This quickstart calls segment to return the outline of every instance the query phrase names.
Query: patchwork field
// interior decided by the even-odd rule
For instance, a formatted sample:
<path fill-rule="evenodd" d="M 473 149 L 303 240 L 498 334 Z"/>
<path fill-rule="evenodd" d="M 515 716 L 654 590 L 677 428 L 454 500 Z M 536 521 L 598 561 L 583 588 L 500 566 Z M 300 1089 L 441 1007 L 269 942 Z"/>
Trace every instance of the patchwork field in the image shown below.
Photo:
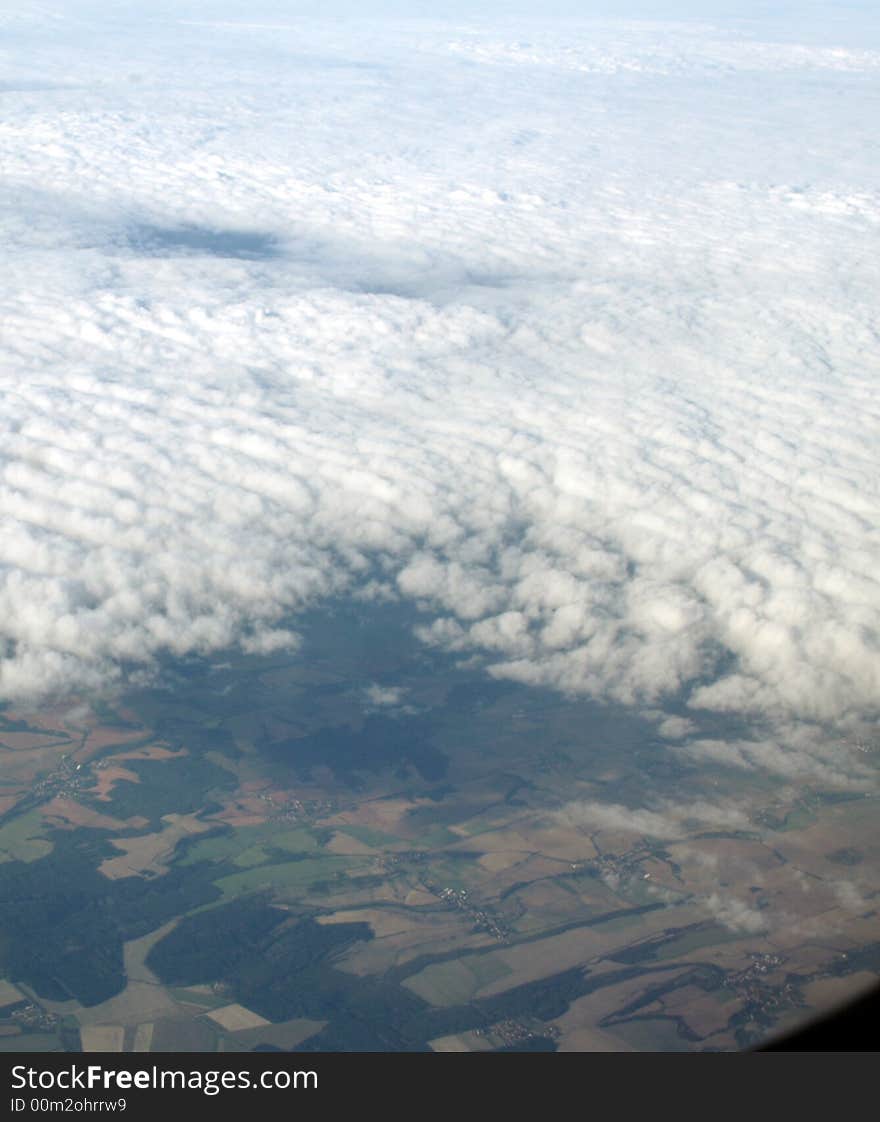
<path fill-rule="evenodd" d="M 491 1050 L 542 1046 L 560 1051 L 740 1048 L 864 988 L 880 971 L 880 840 L 873 797 L 810 789 L 774 791 L 723 768 L 678 773 L 666 788 L 657 787 L 660 748 L 646 749 L 646 730 L 627 717 L 506 685 L 478 691 L 451 671 L 422 670 L 405 681 L 411 713 L 375 714 L 348 688 L 344 652 L 335 651 L 331 671 L 285 658 L 266 658 L 262 670 L 204 666 L 173 696 L 159 690 L 131 694 L 113 709 L 78 706 L 45 714 L 3 714 L 0 757 L 13 760 L 0 801 L 0 875 L 8 901 L 28 884 L 28 906 L 7 911 L 1 994 L 15 1000 L 0 1016 L 3 1045 L 107 1050 L 382 1049 Z M 42 927 L 43 903 L 60 895 L 68 908 L 56 929 Z M 699 818 L 711 801 L 729 821 L 720 827 Z M 647 802 L 657 808 L 646 817 L 619 811 Z"/>

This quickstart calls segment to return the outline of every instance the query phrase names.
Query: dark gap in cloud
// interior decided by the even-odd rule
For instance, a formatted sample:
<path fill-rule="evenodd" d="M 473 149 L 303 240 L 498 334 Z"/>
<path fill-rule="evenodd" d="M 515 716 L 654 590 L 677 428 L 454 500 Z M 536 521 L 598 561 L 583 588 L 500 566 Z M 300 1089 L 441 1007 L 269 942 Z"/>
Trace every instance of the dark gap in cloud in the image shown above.
<path fill-rule="evenodd" d="M 199 255 L 249 260 L 271 260 L 282 256 L 283 252 L 276 238 L 271 234 L 259 232 L 230 229 L 214 229 L 192 225 L 166 226 L 139 224 L 128 229 L 128 241 L 132 248 L 146 255 L 157 256 Z"/>
<path fill-rule="evenodd" d="M 409 602 L 361 602 L 341 596 L 278 620 L 278 625 L 299 632 L 300 648 L 253 655 L 234 647 L 182 656 L 166 651 L 157 654 L 152 682 L 129 686 L 124 696 L 138 712 L 153 713 L 157 732 L 172 743 L 232 752 L 230 734 L 204 724 L 204 712 L 223 718 L 246 710 L 260 713 L 253 745 L 278 774 L 307 778 L 314 767 L 327 767 L 342 786 L 360 790 L 363 775 L 396 771 L 423 785 L 422 792 L 453 794 L 462 775 L 458 765 L 479 750 L 499 775 L 509 772 L 504 747 L 525 736 L 542 775 L 576 760 L 600 774 L 613 759 L 613 774 L 602 774 L 602 795 L 614 803 L 639 806 L 665 782 L 682 784 L 699 769 L 687 759 L 670 753 L 667 741 L 656 736 L 656 718 L 622 704 L 560 694 L 546 687 L 486 676 L 481 662 L 462 664 L 454 652 L 425 647 L 414 632 L 425 616 Z M 379 707 L 369 697 L 369 686 L 399 687 L 401 702 Z M 708 714 L 720 738 L 740 725 L 724 715 Z M 470 803 L 465 789 L 450 799 L 453 823 Z M 520 773 L 521 762 L 512 768 L 520 798 L 532 785 Z M 495 735 L 499 743 L 489 751 L 482 745 Z M 139 667 L 125 667 L 128 682 Z"/>
<path fill-rule="evenodd" d="M 419 270 L 409 279 L 375 275 L 351 281 L 344 286 L 351 291 L 372 295 L 389 295 L 407 299 L 421 299 L 440 304 L 468 289 L 502 290 L 515 286 L 517 277 L 509 275 L 474 272 L 468 270 L 440 268 L 436 270 Z"/>
<path fill-rule="evenodd" d="M 154 220 L 150 216 L 128 215 L 122 223 L 108 226 L 106 218 L 52 194 L 32 192 L 31 230 L 47 222 L 56 245 L 63 236 L 76 247 L 106 254 L 165 259 L 218 259 L 282 265 L 288 282 L 305 288 L 330 288 L 359 295 L 388 297 L 425 302 L 441 307 L 461 301 L 495 308 L 498 296 L 534 292 L 537 287 L 570 282 L 571 277 L 557 272 L 514 271 L 498 260 L 465 259 L 441 250 L 426 250 L 399 243 L 368 245 L 343 238 L 327 231 L 297 226 L 285 229 L 248 230 L 233 226 Z M 21 205 L 15 196 L 9 200 L 10 209 Z"/>

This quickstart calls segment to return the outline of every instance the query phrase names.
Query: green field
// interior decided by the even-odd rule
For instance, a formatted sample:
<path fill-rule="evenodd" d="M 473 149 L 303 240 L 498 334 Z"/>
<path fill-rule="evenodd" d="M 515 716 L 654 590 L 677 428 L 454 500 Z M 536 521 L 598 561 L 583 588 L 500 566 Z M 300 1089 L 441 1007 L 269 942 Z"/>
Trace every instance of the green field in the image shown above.
<path fill-rule="evenodd" d="M 15 1036 L 0 1037 L 0 1052 L 51 1052 L 63 1050 L 59 1038 L 53 1033 L 29 1033 Z"/>
<path fill-rule="evenodd" d="M 379 848 L 403 844 L 402 839 L 373 828 L 355 825 L 346 825 L 338 829 L 338 833 L 349 836 L 367 845 Z"/>
<path fill-rule="evenodd" d="M 369 862 L 345 856 L 328 855 L 310 859 L 296 860 L 280 864 L 264 865 L 220 878 L 215 882 L 226 900 L 242 894 L 264 888 L 270 888 L 282 895 L 305 895 L 313 883 L 327 880 L 367 864 Z"/>
<path fill-rule="evenodd" d="M 0 861 L 21 861 L 27 863 L 32 862 L 49 854 L 54 847 L 43 835 L 45 827 L 39 811 L 35 809 L 12 820 L 0 828 Z"/>
<path fill-rule="evenodd" d="M 183 865 L 192 865 L 202 861 L 231 861 L 236 864 L 255 864 L 255 851 L 276 848 L 295 854 L 313 851 L 318 848 L 318 842 L 312 832 L 305 828 L 291 827 L 286 823 L 269 823 L 264 825 L 242 827 L 195 841 L 187 847 L 185 854 L 180 857 L 177 863 Z"/>

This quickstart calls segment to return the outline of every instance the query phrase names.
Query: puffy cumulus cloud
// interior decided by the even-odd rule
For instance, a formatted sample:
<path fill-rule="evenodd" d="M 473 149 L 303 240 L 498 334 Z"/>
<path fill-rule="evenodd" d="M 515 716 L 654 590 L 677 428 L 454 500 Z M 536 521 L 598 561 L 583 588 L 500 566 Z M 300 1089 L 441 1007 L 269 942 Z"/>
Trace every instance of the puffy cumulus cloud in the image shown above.
<path fill-rule="evenodd" d="M 857 913 L 865 911 L 868 905 L 856 886 L 851 881 L 842 880 L 833 882 L 832 887 L 836 898 L 841 907 L 849 911 Z"/>
<path fill-rule="evenodd" d="M 372 683 L 364 689 L 364 696 L 369 705 L 377 708 L 386 707 L 394 707 L 400 705 L 407 689 L 401 687 L 384 687 L 376 683 Z"/>
<path fill-rule="evenodd" d="M 868 766 L 797 739 L 798 722 L 864 723 L 875 715 L 880 688 L 880 482 L 877 469 L 876 256 L 865 252 L 880 222 L 860 75 L 877 73 L 869 21 L 860 47 L 812 32 L 808 44 L 707 23 L 479 24 L 302 22 L 276 6 L 190 5 L 137 22 L 137 6 L 120 6 L 98 35 L 89 4 L 71 4 L 61 36 L 50 13 L 4 15 L 1 229 L 6 249 L 0 389 L 0 692 L 6 699 L 96 689 L 148 665 L 160 653 L 295 646 L 296 611 L 335 596 L 401 597 L 423 609 L 422 639 L 481 658 L 492 675 L 662 710 L 666 697 L 682 694 L 694 709 L 752 714 L 787 736 L 738 743 L 698 739 L 679 750 L 732 765 L 835 781 Z M 678 706 L 660 735 L 685 742 L 694 730 Z M 645 812 L 644 833 L 676 829 L 663 811 Z"/>
<path fill-rule="evenodd" d="M 750 934 L 759 934 L 767 931 L 770 926 L 768 918 L 755 908 L 750 907 L 747 903 L 732 896 L 724 896 L 718 893 L 713 893 L 700 902 L 719 922 L 732 931 Z"/>
<path fill-rule="evenodd" d="M 687 760 L 717 764 L 737 770 L 769 772 L 794 784 L 801 782 L 822 786 L 841 787 L 855 790 L 869 786 L 876 771 L 853 746 L 845 743 L 830 744 L 803 726 L 783 725 L 777 738 L 741 740 L 736 738 L 718 739 L 693 738 L 684 745 L 677 745 L 670 750 Z"/>
<path fill-rule="evenodd" d="M 245 653 L 269 654 L 282 650 L 296 650 L 300 644 L 299 636 L 287 629 L 281 628 L 274 629 L 265 627 L 251 635 L 244 634 L 239 642 Z"/>
<path fill-rule="evenodd" d="M 698 800 L 686 804 L 667 801 L 659 802 L 654 809 L 634 808 L 600 801 L 583 800 L 570 802 L 555 812 L 557 819 L 567 825 L 577 826 L 589 833 L 607 831 L 646 836 L 662 840 L 681 840 L 696 828 L 711 828 L 729 830 L 750 828 L 751 821 L 748 815 L 735 805 Z"/>
<path fill-rule="evenodd" d="M 568 804 L 558 812 L 558 819 L 566 825 L 574 825 L 589 831 L 603 830 L 647 835 L 655 838 L 670 839 L 678 837 L 680 832 L 677 824 L 666 815 L 642 809 L 631 809 L 615 804 L 585 801 Z"/>
<path fill-rule="evenodd" d="M 658 730 L 659 735 L 665 739 L 676 740 L 683 739 L 695 731 L 697 726 L 691 719 L 675 716 L 665 717 L 661 715 Z"/>

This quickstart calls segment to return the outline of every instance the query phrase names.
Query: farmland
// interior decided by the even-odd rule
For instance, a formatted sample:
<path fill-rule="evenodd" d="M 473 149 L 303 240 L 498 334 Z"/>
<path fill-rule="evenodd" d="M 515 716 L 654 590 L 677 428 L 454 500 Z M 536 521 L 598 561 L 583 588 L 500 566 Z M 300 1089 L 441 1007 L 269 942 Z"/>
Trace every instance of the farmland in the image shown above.
<path fill-rule="evenodd" d="M 0 1012 L 3 1047 L 210 1051 L 267 1046 L 292 1049 L 726 1049 L 744 1046 L 865 984 L 880 969 L 880 941 L 875 912 L 880 863 L 873 797 L 811 788 L 776 790 L 719 766 L 689 767 L 653 738 L 647 719 L 592 703 L 561 700 L 537 689 L 474 679 L 447 661 L 401 654 L 404 643 L 350 642 L 343 618 L 300 656 L 249 657 L 171 667 L 161 689 L 142 688 L 98 705 L 81 698 L 45 713 L 3 713 L 0 746 L 7 769 L 0 822 L 3 974 L 15 1000 Z M 732 807 L 726 828 L 688 819 L 610 817 L 597 806 L 679 805 Z M 376 712 L 357 683 L 366 678 L 398 681 L 407 706 Z"/>

